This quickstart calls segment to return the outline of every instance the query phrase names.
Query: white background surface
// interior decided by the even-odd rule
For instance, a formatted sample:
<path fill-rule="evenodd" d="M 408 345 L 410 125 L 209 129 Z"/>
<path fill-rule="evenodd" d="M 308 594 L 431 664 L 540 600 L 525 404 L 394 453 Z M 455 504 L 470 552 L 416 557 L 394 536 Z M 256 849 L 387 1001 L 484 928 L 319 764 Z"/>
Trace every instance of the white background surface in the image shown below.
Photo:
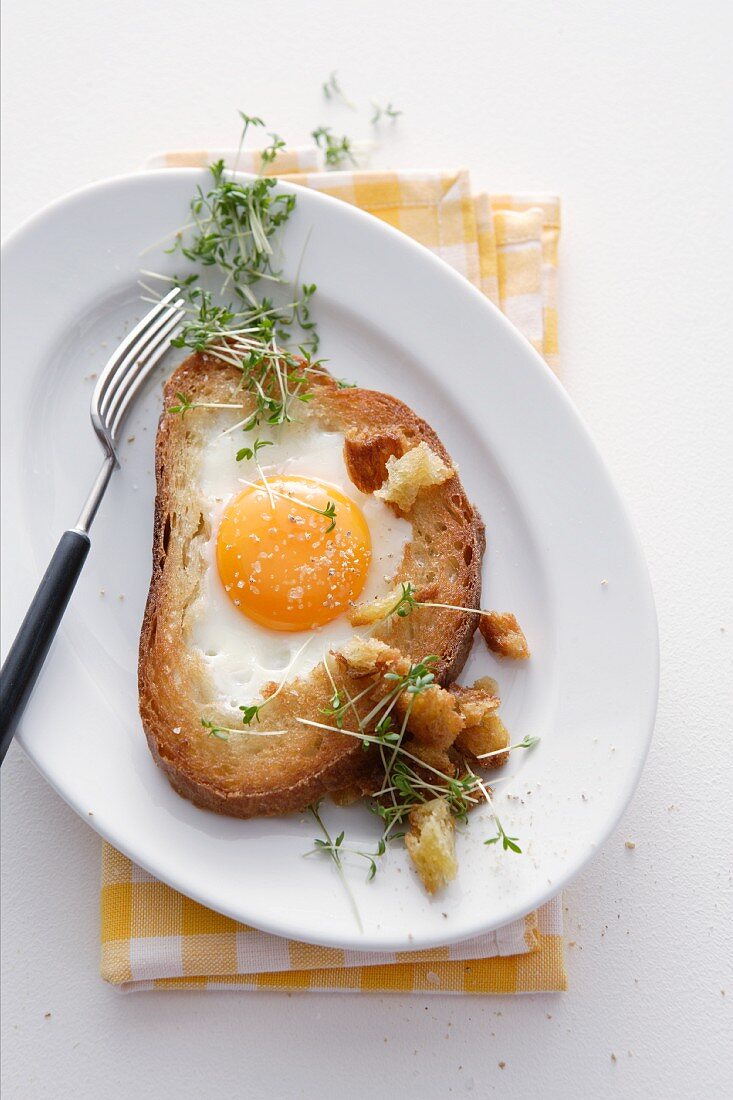
<path fill-rule="evenodd" d="M 3 1085 L 6 1098 L 255 1095 L 418 1095 L 718 1097 L 733 1071 L 731 942 L 733 558 L 730 329 L 731 161 L 730 19 L 725 1 L 604 3 L 465 3 L 432 13 L 424 3 L 247 3 L 218 0 L 207 23 L 192 0 L 102 5 L 92 0 L 6 0 L 4 36 L 5 233 L 49 200 L 92 179 L 127 171 L 158 149 L 230 144 L 237 131 L 236 107 L 261 114 L 294 144 L 321 122 L 367 137 L 368 119 L 322 102 L 320 84 L 335 67 L 353 98 L 390 97 L 405 113 L 374 159 L 374 165 L 470 167 L 477 188 L 558 190 L 565 204 L 561 260 L 561 345 L 564 379 L 606 457 L 640 531 L 657 595 L 662 647 L 662 692 L 655 740 L 640 787 L 619 831 L 565 895 L 569 992 L 559 996 L 472 998 L 149 993 L 125 998 L 101 983 L 97 971 L 99 840 L 45 785 L 16 747 L 3 768 Z"/>

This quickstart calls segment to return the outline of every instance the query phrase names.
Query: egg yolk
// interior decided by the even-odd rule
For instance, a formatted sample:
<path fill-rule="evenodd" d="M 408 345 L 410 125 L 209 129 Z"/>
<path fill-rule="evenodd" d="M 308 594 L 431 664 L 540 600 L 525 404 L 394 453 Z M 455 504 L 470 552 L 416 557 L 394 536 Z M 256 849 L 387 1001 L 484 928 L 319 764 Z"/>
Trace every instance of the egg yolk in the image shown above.
<path fill-rule="evenodd" d="M 344 613 L 363 589 L 371 557 L 371 541 L 368 527 L 360 508 L 333 486 L 305 477 L 267 478 L 272 500 L 263 482 L 245 489 L 228 504 L 219 528 L 216 549 L 217 568 L 228 597 L 239 611 L 259 624 L 280 631 L 301 631 L 324 625 Z M 325 514 L 330 504 L 335 505 L 335 526 L 328 530 L 333 520 Z"/>

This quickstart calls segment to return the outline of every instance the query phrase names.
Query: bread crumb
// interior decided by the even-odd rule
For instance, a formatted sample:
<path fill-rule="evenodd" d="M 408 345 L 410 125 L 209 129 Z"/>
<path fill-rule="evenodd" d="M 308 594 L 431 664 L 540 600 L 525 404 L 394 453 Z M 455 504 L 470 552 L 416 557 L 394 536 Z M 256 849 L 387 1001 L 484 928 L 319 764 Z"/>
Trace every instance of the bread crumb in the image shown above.
<path fill-rule="evenodd" d="M 473 686 L 474 689 L 480 689 L 493 696 L 500 697 L 500 692 L 498 682 L 492 676 L 484 676 L 475 680 Z"/>
<path fill-rule="evenodd" d="M 454 683 L 450 688 L 451 693 L 455 695 L 459 712 L 465 721 L 465 726 L 456 739 L 456 747 L 480 759 L 483 767 L 496 768 L 503 766 L 507 762 L 508 754 L 500 751 L 508 747 L 510 739 L 508 731 L 499 717 L 495 712 L 500 704 L 500 700 L 497 694 L 492 694 L 481 687 L 465 688 Z"/>
<path fill-rule="evenodd" d="M 347 617 L 352 626 L 360 626 L 369 625 L 387 618 L 400 601 L 402 587 L 393 589 L 386 594 L 361 604 L 357 604 L 349 613 Z"/>
<path fill-rule="evenodd" d="M 499 1061 L 498 1065 L 500 1069 L 502 1069 L 506 1068 L 506 1062 L 504 1061 Z"/>
<path fill-rule="evenodd" d="M 389 646 L 375 638 L 366 639 L 355 635 L 335 654 L 337 661 L 345 666 L 351 675 L 357 677 L 372 675 L 393 667 L 402 674 L 409 669 L 409 662 L 401 656 L 399 650 Z"/>
<path fill-rule="evenodd" d="M 401 458 L 391 457 L 386 462 L 387 479 L 379 489 L 375 490 L 374 495 L 386 503 L 395 503 L 404 513 L 410 510 L 422 489 L 441 484 L 454 476 L 456 472 L 455 468 L 449 465 L 422 440 L 417 446 L 408 451 Z"/>
<path fill-rule="evenodd" d="M 500 702 L 498 695 L 487 690 L 476 683 L 473 688 L 468 688 L 454 682 L 450 687 L 451 693 L 455 695 L 459 711 L 465 719 L 467 729 L 476 726 L 480 726 L 485 717 L 498 709 Z"/>
<path fill-rule="evenodd" d="M 415 808 L 409 815 L 411 831 L 404 837 L 407 850 L 427 891 L 432 894 L 455 878 L 458 868 L 455 852 L 454 821 L 447 804 L 443 798 L 436 798 Z"/>
<path fill-rule="evenodd" d="M 512 613 L 506 612 L 484 611 L 479 618 L 479 630 L 488 648 L 499 656 L 517 660 L 527 660 L 530 656 L 530 650 L 523 632 L 516 618 Z"/>
<path fill-rule="evenodd" d="M 444 749 L 452 745 L 464 727 L 464 720 L 458 710 L 455 695 L 434 684 L 415 696 L 404 692 L 397 698 L 395 709 L 396 714 L 403 719 L 409 711 L 407 727 L 416 740 L 427 746 Z"/>
<path fill-rule="evenodd" d="M 44 1019 L 50 1019 L 52 1014 L 51 1013 L 50 1011 L 44 1014 Z"/>
<path fill-rule="evenodd" d="M 612 1062 L 616 1063 L 617 1061 L 617 1057 L 615 1053 L 611 1052 L 611 1053 L 610 1057 Z"/>
<path fill-rule="evenodd" d="M 626 849 L 632 850 L 636 848 L 636 844 L 634 841 L 626 839 L 625 844 Z"/>

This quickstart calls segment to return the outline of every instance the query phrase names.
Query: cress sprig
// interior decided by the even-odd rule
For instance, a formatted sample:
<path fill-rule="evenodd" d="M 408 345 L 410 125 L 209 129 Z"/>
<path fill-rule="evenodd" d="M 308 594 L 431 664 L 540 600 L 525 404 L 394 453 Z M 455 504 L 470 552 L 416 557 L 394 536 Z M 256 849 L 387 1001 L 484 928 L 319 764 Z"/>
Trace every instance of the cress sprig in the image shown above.
<path fill-rule="evenodd" d="M 480 617 L 488 613 L 483 609 L 449 604 L 440 602 L 419 600 L 416 595 L 416 591 L 411 582 L 401 582 L 401 592 L 397 597 L 394 604 L 387 609 L 380 618 L 387 619 L 394 615 L 404 619 L 415 610 L 421 608 L 435 608 L 455 612 L 477 615 Z"/>
<path fill-rule="evenodd" d="M 323 151 L 326 167 L 331 169 L 338 168 L 347 163 L 357 166 L 358 162 L 356 157 L 352 140 L 345 134 L 339 137 L 335 135 L 330 127 L 320 126 L 313 130 L 311 134 L 317 146 Z"/>
<path fill-rule="evenodd" d="M 318 347 L 317 328 L 311 314 L 311 300 L 316 291 L 315 284 L 301 283 L 298 272 L 292 294 L 281 303 L 258 289 L 264 284 L 273 289 L 286 286 L 278 257 L 280 252 L 279 237 L 296 206 L 296 195 L 278 191 L 276 179 L 261 175 L 274 163 L 286 143 L 273 132 L 261 156 L 261 174 L 253 180 L 243 180 L 227 170 L 222 159 L 211 165 L 209 187 L 198 186 L 190 203 L 188 220 L 174 235 L 167 252 L 179 256 L 194 266 L 194 270 L 173 278 L 145 270 L 142 275 L 178 286 L 185 301 L 186 316 L 180 333 L 171 341 L 174 347 L 203 352 L 241 371 L 240 389 L 246 391 L 251 409 L 234 427 L 249 431 L 262 423 L 274 426 L 291 421 L 295 403 L 311 400 L 310 375 L 320 367 L 312 358 Z M 192 409 L 227 407 L 222 403 L 196 402 L 181 393 L 169 411 L 185 413 Z M 240 112 L 243 125 L 235 168 L 249 128 L 266 126 L 261 118 Z M 203 280 L 211 272 L 221 277 L 215 293 Z M 143 287 L 155 297 L 158 293 L 143 281 Z"/>
<path fill-rule="evenodd" d="M 346 95 L 339 82 L 336 71 L 332 71 L 327 81 L 322 84 L 322 90 L 325 98 L 330 100 L 335 99 L 341 100 L 346 106 L 355 111 L 357 110 L 356 106 Z"/>
<path fill-rule="evenodd" d="M 256 305 L 245 288 L 264 278 L 277 282 L 281 281 L 281 272 L 273 267 L 274 248 L 271 240 L 290 217 L 296 205 L 296 196 L 286 192 L 275 193 L 276 179 L 261 177 L 253 181 L 243 182 L 227 174 L 224 160 L 220 159 L 209 167 L 212 183 L 207 192 L 199 185 L 189 207 L 194 232 L 190 236 L 180 233 L 167 250 L 170 254 L 179 253 L 192 263 L 206 267 L 216 267 L 226 275 L 223 293 L 230 286 L 236 298 L 250 306 Z M 270 165 L 285 142 L 273 135 L 273 142 L 260 154 L 264 165 Z"/>
<path fill-rule="evenodd" d="M 318 825 L 325 839 L 322 844 L 316 839 L 314 851 L 320 851 L 327 855 L 333 862 L 342 881 L 343 886 L 348 898 L 357 923 L 360 930 L 363 930 L 360 914 L 344 872 L 341 846 L 344 836 L 343 832 L 334 842 L 320 814 L 321 799 L 308 806 L 308 810 Z M 304 854 L 311 855 L 312 851 Z"/>
<path fill-rule="evenodd" d="M 352 847 L 344 846 L 345 832 L 343 831 L 334 839 L 332 839 L 320 815 L 320 807 L 322 799 L 307 808 L 316 821 L 324 834 L 325 839 L 315 838 L 314 843 L 315 847 L 303 855 L 308 856 L 319 853 L 325 853 L 329 855 L 341 870 L 343 869 L 341 861 L 344 854 L 350 854 L 362 858 L 368 862 L 369 866 L 367 881 L 373 879 L 377 871 L 376 859 L 384 854 L 386 850 L 386 843 L 380 839 L 375 852 L 371 853 Z"/>
<path fill-rule="evenodd" d="M 373 113 L 370 121 L 372 125 L 377 125 L 384 116 L 394 122 L 403 112 L 395 108 L 390 101 L 384 107 L 375 99 L 371 99 L 371 103 L 373 108 Z"/>

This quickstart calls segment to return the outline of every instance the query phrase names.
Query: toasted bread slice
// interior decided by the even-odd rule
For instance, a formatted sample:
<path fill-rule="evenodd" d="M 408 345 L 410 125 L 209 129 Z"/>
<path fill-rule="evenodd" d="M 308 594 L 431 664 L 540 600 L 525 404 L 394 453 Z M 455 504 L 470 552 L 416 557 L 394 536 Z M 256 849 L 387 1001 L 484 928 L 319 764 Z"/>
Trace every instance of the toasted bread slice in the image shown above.
<path fill-rule="evenodd" d="M 156 495 L 153 540 L 153 570 L 139 648 L 139 695 L 141 716 L 151 752 L 177 791 L 198 805 L 220 813 L 243 817 L 280 814 L 301 809 L 328 792 L 346 789 L 363 775 L 370 757 L 357 738 L 304 726 L 298 719 L 324 722 L 323 710 L 333 691 L 323 665 L 285 685 L 264 711 L 254 732 L 287 731 L 275 736 L 253 736 L 245 730 L 220 741 L 201 725 L 202 712 L 211 715 L 216 696 L 205 665 L 188 638 L 188 611 L 197 598 L 207 566 L 204 548 L 217 532 L 210 530 L 196 490 L 199 462 L 213 412 L 202 407 L 180 415 L 163 411 L 156 440 Z M 405 514 L 414 528 L 396 577 L 422 589 L 439 591 L 444 602 L 478 609 L 485 528 L 470 504 L 456 474 L 443 472 L 443 482 L 422 488 Z M 434 431 L 402 402 L 385 394 L 357 388 L 341 388 L 325 374 L 315 376 L 313 398 L 302 413 L 323 430 L 340 432 L 345 438 L 345 460 L 354 483 L 375 487 L 387 478 L 386 463 L 424 442 L 447 465 L 451 460 Z M 442 685 L 453 681 L 465 663 L 478 616 L 419 608 L 404 619 L 396 617 L 378 624 L 371 634 L 415 660 L 435 654 L 437 678 Z M 240 373 L 205 354 L 195 353 L 176 370 L 165 387 L 164 410 L 175 404 L 180 391 L 194 402 L 230 402 Z M 341 670 L 353 695 L 364 685 Z"/>

